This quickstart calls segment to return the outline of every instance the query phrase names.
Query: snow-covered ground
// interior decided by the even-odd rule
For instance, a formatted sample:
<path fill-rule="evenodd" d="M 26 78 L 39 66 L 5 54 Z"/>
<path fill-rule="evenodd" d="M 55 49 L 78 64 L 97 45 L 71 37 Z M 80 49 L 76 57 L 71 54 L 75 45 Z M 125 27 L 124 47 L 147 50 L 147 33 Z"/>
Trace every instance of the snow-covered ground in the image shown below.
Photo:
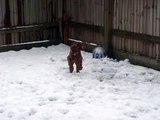
<path fill-rule="evenodd" d="M 69 47 L 65 45 L 61 44 L 57 46 L 51 46 L 47 48 L 34 48 L 30 50 L 12 51 L 0 53 L 0 120 L 160 120 L 160 72 L 143 67 L 131 65 L 127 60 L 118 62 L 115 60 L 107 58 L 101 59 L 93 59 L 91 53 L 82 52 L 83 58 L 83 70 L 79 73 L 69 73 L 66 57 L 69 51 Z"/>

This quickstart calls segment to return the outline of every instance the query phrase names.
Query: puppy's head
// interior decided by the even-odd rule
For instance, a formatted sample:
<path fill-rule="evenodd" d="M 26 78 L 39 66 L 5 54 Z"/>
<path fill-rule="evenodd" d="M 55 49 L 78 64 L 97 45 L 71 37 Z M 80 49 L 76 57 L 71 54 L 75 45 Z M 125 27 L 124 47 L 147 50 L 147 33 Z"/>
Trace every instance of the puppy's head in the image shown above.
<path fill-rule="evenodd" d="M 80 52 L 81 48 L 81 44 L 79 43 L 74 42 L 74 43 L 71 44 L 70 48 L 73 53 Z"/>

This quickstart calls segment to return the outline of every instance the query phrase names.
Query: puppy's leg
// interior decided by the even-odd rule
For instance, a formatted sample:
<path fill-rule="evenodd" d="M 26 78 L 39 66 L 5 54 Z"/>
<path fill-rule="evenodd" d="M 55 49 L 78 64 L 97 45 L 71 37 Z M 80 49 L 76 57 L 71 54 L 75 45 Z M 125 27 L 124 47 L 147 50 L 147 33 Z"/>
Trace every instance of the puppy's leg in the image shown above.
<path fill-rule="evenodd" d="M 76 62 L 76 71 L 78 74 L 79 70 L 79 64 L 80 63 Z"/>
<path fill-rule="evenodd" d="M 82 70 L 83 69 L 82 64 L 82 60 L 79 64 L 79 70 Z"/>
<path fill-rule="evenodd" d="M 78 69 L 81 70 L 82 70 L 83 66 L 82 68 L 82 58 L 81 56 L 78 62 Z"/>
<path fill-rule="evenodd" d="M 74 69 L 73 64 L 69 66 L 70 73 L 72 73 Z"/>
<path fill-rule="evenodd" d="M 78 71 L 82 70 L 82 59 L 78 59 L 80 60 L 78 62 L 77 60 L 76 67 L 77 72 L 80 72 Z"/>
<path fill-rule="evenodd" d="M 72 73 L 74 69 L 73 64 L 74 64 L 71 58 L 69 56 L 67 57 L 69 68 L 70 73 Z"/>

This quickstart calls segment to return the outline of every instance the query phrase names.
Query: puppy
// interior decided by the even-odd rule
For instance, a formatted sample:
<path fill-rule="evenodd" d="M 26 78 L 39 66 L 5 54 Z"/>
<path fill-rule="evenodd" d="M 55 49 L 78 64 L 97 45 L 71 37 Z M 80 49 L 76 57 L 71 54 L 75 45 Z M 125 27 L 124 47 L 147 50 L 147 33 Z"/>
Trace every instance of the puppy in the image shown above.
<path fill-rule="evenodd" d="M 67 57 L 69 68 L 70 73 L 72 73 L 74 69 L 74 65 L 73 67 L 74 63 L 76 66 L 76 70 L 77 74 L 81 69 L 82 71 L 82 59 L 83 59 L 81 54 L 81 50 L 85 49 L 84 48 L 83 44 L 81 43 L 80 43 L 75 42 L 71 44 L 70 49 L 69 55 Z"/>

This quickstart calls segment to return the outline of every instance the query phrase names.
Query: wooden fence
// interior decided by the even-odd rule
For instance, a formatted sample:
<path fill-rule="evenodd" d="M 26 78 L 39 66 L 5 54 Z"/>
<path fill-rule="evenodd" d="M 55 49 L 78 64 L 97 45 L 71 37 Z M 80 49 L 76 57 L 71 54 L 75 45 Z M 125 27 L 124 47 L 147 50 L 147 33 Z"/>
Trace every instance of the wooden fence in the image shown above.
<path fill-rule="evenodd" d="M 160 70 L 160 61 L 159 63 L 160 57 L 160 0 L 66 0 L 66 9 L 69 14 L 71 18 L 70 29 L 70 33 L 69 37 L 72 39 L 80 40 L 84 42 L 96 44 L 107 48 L 107 52 L 115 58 L 122 59 L 129 58 L 131 62 L 142 65 L 152 67 L 156 69 Z"/>
<path fill-rule="evenodd" d="M 62 0 L 0 0 L 0 47 L 11 45 L 34 42 L 35 43 L 39 43 L 40 41 L 47 40 L 51 40 L 48 42 L 52 42 L 52 43 L 56 42 L 55 40 L 59 37 L 58 34 L 59 33 L 58 28 L 59 22 L 57 21 L 60 16 L 62 16 Z M 0 49 L 3 50 L 3 49 L 4 48 Z"/>
<path fill-rule="evenodd" d="M 112 32 L 113 30 L 112 39 L 112 45 L 116 55 L 119 56 L 122 52 L 127 54 L 123 56 L 124 58 L 130 56 L 128 55 L 132 55 L 132 60 L 134 59 L 135 64 L 136 63 L 140 63 L 145 65 L 152 64 L 153 67 L 160 70 L 160 62 L 159 64 L 160 56 L 160 1 L 158 0 L 114 0 L 114 14 L 113 16 L 114 20 L 113 27 Z"/>
<path fill-rule="evenodd" d="M 118 59 L 122 59 L 129 58 L 131 62 L 151 67 L 160 70 L 160 0 L 0 0 L 0 51 L 5 51 L 4 47 L 13 48 L 9 45 L 20 45 L 27 46 L 26 43 L 30 43 L 43 44 L 49 45 L 57 42 L 57 38 L 60 38 L 60 33 L 63 33 L 59 26 L 61 22 L 59 18 L 62 18 L 62 11 L 65 10 L 68 12 L 71 19 L 69 27 L 69 38 L 82 41 L 90 45 L 98 45 L 103 46 L 106 50 L 108 54 Z"/>

